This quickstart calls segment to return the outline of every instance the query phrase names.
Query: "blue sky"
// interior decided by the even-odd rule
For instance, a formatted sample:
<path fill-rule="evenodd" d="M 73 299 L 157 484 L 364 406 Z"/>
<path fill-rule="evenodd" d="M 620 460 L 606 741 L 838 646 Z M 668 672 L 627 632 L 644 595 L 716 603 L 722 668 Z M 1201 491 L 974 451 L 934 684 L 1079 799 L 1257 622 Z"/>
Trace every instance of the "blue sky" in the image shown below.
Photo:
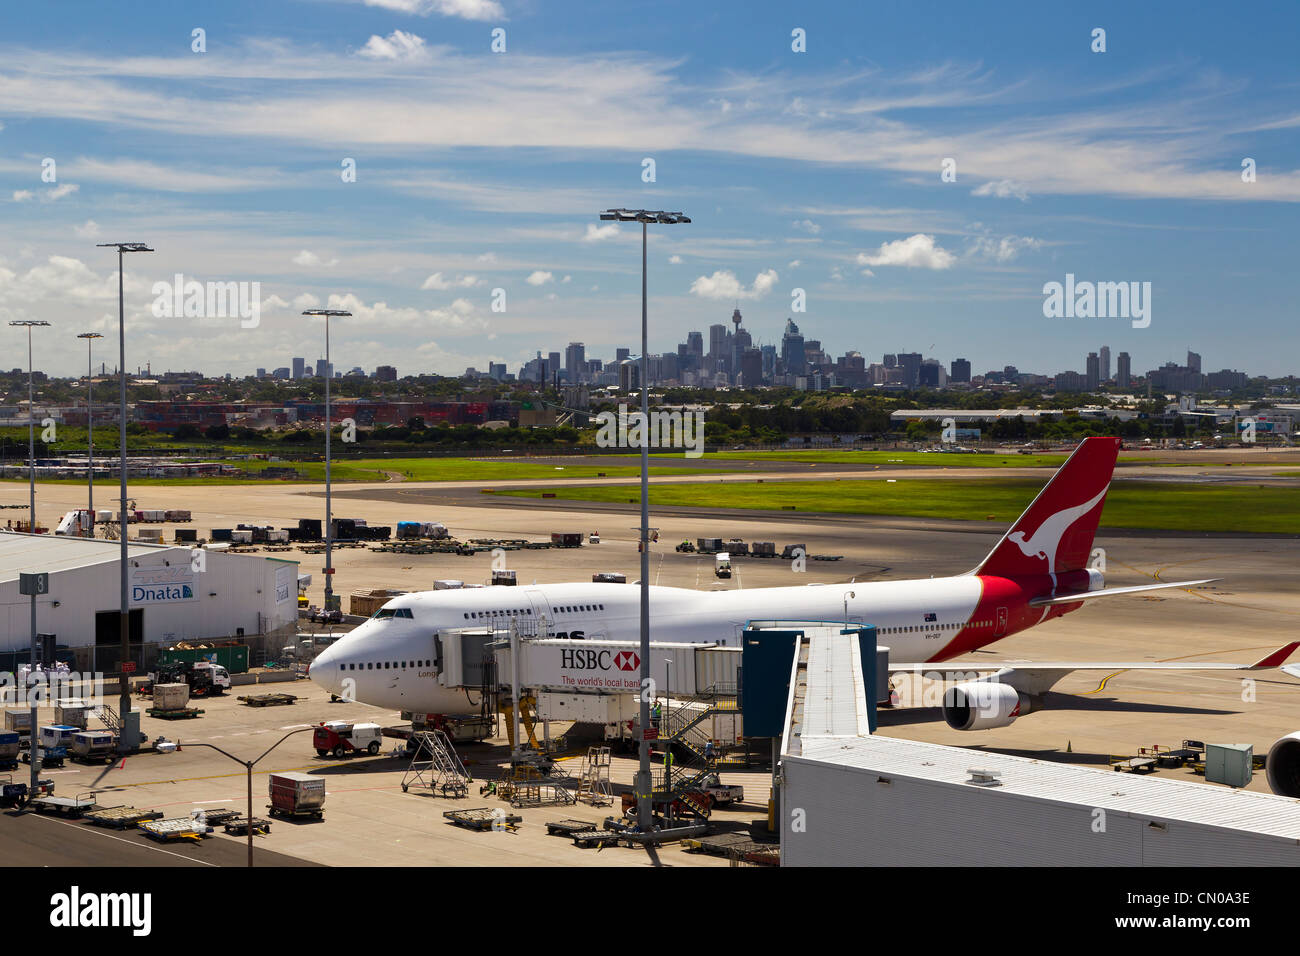
<path fill-rule="evenodd" d="M 541 3 L 536 0 L 234 0 L 220 3 L 78 2 L 0 7 L 0 319 L 45 318 L 56 325 L 38 338 L 38 365 L 64 375 L 84 367 L 76 331 L 116 332 L 116 259 L 95 242 L 143 239 L 159 251 L 128 260 L 128 365 L 244 374 L 322 353 L 320 326 L 297 316 L 304 306 L 349 308 L 356 316 L 331 325 L 335 366 L 452 374 L 584 341 L 592 357 L 637 344 L 639 307 L 639 230 L 601 228 L 595 214 L 610 205 L 681 209 L 695 222 L 650 232 L 651 351 L 670 350 L 689 331 L 727 320 L 737 300 L 756 340 L 778 342 L 796 288 L 807 295 L 799 326 L 831 353 L 919 351 L 944 361 L 964 355 L 978 372 L 1008 364 L 1044 373 L 1083 368 L 1085 354 L 1107 344 L 1143 371 L 1196 349 L 1207 366 L 1278 375 L 1300 371 L 1293 279 L 1300 194 L 1300 74 L 1294 53 L 1300 9 L 1289 3 L 1254 4 L 1247 13 L 1171 3 L 1083 5 L 903 3 Z M 179 273 L 192 280 L 261 282 L 264 312 L 256 329 L 232 320 L 154 317 L 152 284 Z M 1152 324 L 1139 330 L 1123 319 L 1045 319 L 1042 286 L 1069 273 L 1081 280 L 1151 282 Z M 0 328 L 0 367 L 19 365 L 20 333 Z M 191 52 L 192 29 L 205 29 L 207 53 Z M 1257 181 L 1242 182 L 1242 158 L 1255 159 Z M 1095 27 L 1106 29 L 1106 52 L 1091 52 Z M 55 159 L 57 182 L 42 182 L 43 159 Z M 806 31 L 806 53 L 791 50 L 793 29 Z M 344 158 L 356 160 L 356 182 L 340 178 Z M 944 158 L 956 160 L 956 181 L 940 179 Z M 496 288 L 506 289 L 506 312 L 490 310 Z M 496 28 L 505 29 L 505 53 L 489 49 Z M 655 182 L 641 181 L 645 158 L 655 160 Z"/>

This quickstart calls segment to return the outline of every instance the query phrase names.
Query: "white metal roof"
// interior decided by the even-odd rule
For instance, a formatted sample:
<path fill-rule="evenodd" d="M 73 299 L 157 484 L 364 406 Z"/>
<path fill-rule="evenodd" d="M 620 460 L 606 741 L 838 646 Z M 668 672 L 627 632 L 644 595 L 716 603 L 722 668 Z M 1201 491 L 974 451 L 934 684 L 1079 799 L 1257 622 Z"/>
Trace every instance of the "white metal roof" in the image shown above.
<path fill-rule="evenodd" d="M 830 763 L 888 776 L 901 776 L 965 787 L 972 768 L 1000 772 L 1001 785 L 992 792 L 1096 808 L 1158 820 L 1180 821 L 1300 840 L 1300 800 L 1255 792 L 1154 776 L 1147 777 L 1014 756 L 880 736 L 858 737 L 804 735 L 802 758 L 790 758 Z"/>
<path fill-rule="evenodd" d="M 906 777 L 959 787 L 968 786 L 972 768 L 1000 774 L 1000 786 L 988 789 L 994 792 L 1133 815 L 1157 821 L 1179 821 L 1300 840 L 1300 799 L 1154 776 L 1146 777 L 1023 757 L 869 734 L 866 713 L 868 694 L 864 686 L 856 636 L 842 635 L 838 626 L 805 626 L 809 642 L 800 751 L 783 755 L 783 760 L 826 763 L 890 777 Z"/>
<path fill-rule="evenodd" d="M 116 540 L 83 538 L 70 536 L 40 535 L 0 531 L 0 583 L 17 580 L 20 573 L 57 572 L 100 564 L 120 561 L 120 542 Z M 128 557 L 134 557 L 163 550 L 174 550 L 174 546 L 131 542 L 128 546 Z"/>
<path fill-rule="evenodd" d="M 810 736 L 853 736 L 870 733 L 866 710 L 867 695 L 862 675 L 858 633 L 842 634 L 840 627 L 803 627 L 805 635 L 810 641 L 807 662 L 807 689 L 805 697 L 801 732 L 805 745 Z"/>

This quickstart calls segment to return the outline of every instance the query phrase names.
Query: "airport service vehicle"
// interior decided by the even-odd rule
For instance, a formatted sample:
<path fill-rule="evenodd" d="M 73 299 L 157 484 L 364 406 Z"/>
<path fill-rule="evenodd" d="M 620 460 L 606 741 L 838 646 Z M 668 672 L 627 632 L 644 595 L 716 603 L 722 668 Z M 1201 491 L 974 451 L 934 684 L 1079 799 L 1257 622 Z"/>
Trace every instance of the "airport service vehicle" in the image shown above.
<path fill-rule="evenodd" d="M 1096 437 L 1085 439 L 976 568 L 956 575 L 896 581 L 709 591 L 657 586 L 649 587 L 651 628 L 656 642 L 702 642 L 737 646 L 748 623 L 772 621 L 836 621 L 875 625 L 880 646 L 888 646 L 891 673 L 919 672 L 937 680 L 960 681 L 944 695 L 943 714 L 949 725 L 965 731 L 1005 726 L 1039 706 L 1045 692 L 1073 670 L 1249 670 L 1279 666 L 1300 643 L 1289 644 L 1252 665 L 1197 662 L 961 662 L 961 656 L 1084 607 L 1085 602 L 1210 583 L 1214 578 L 1105 589 L 1102 571 L 1088 566 L 1094 539 L 1120 447 L 1119 438 Z M 309 677 L 333 694 L 396 710 L 452 713 L 479 706 L 475 689 L 441 685 L 437 633 L 472 628 L 507 629 L 513 621 L 529 632 L 544 626 L 550 637 L 636 641 L 639 637 L 639 585 L 583 582 L 484 589 L 438 590 L 398 595 L 314 660 Z"/>
<path fill-rule="evenodd" d="M 720 552 L 715 555 L 715 561 L 714 572 L 716 577 L 720 579 L 729 579 L 732 575 L 732 569 L 730 559 L 730 553 L 726 552 Z"/>
<path fill-rule="evenodd" d="M 77 510 L 66 513 L 55 528 L 55 535 L 86 537 L 94 537 L 95 514 L 88 510 Z"/>
<path fill-rule="evenodd" d="M 209 694 L 218 695 L 231 688 L 232 684 L 228 670 L 224 666 L 206 661 L 165 661 L 158 664 L 155 671 L 151 672 L 149 683 L 142 689 L 142 693 L 151 693 L 154 684 L 168 684 L 183 683 L 189 685 L 191 697 L 200 697 Z"/>
<path fill-rule="evenodd" d="M 302 816 L 314 816 L 318 818 L 323 817 L 323 805 L 326 797 L 325 782 L 323 778 L 297 772 L 278 772 L 269 775 L 268 792 L 271 802 L 268 806 L 271 815 Z"/>
<path fill-rule="evenodd" d="M 371 755 L 379 753 L 381 745 L 382 728 L 376 723 L 352 723 L 344 721 L 332 721 L 318 725 L 313 734 L 313 744 L 318 755 L 322 757 L 332 753 L 336 757 L 341 758 L 347 755 L 364 751 Z"/>
<path fill-rule="evenodd" d="M 723 785 L 717 773 L 711 773 L 702 778 L 700 782 L 694 789 L 709 796 L 714 806 L 722 807 L 730 805 L 735 802 L 744 802 L 744 790 L 742 786 L 736 785 Z"/>
<path fill-rule="evenodd" d="M 405 741 L 407 753 L 413 752 L 415 746 L 414 733 L 440 730 L 452 744 L 480 742 L 492 736 L 494 729 L 493 717 L 479 714 L 459 715 L 417 713 L 412 715 L 412 723 L 382 728 L 382 736 Z"/>

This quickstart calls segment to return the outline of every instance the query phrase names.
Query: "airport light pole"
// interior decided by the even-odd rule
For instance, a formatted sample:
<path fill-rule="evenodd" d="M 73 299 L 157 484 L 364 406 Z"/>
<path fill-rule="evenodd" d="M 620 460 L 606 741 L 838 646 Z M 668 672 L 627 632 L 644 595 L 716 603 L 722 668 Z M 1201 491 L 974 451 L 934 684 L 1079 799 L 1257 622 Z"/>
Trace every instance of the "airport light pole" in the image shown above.
<path fill-rule="evenodd" d="M 92 358 L 93 340 L 104 337 L 99 333 L 88 332 L 79 334 L 78 338 L 86 339 L 88 348 L 88 367 L 87 386 L 88 390 L 87 407 L 88 451 L 88 506 L 91 524 L 91 535 L 94 535 L 95 514 L 93 504 L 93 362 Z"/>
<path fill-rule="evenodd" d="M 248 825 L 247 834 L 247 867 L 254 867 L 252 791 L 252 775 L 254 766 L 269 754 L 289 737 L 297 734 L 315 730 L 315 726 L 293 730 L 287 733 L 258 757 L 250 761 L 239 758 L 217 746 L 209 743 L 196 743 L 184 744 L 177 742 L 175 749 L 180 751 L 184 747 L 205 747 L 218 752 L 238 763 L 246 769 L 247 781 L 247 799 L 246 820 Z"/>
<path fill-rule="evenodd" d="M 30 498 L 29 533 L 36 534 L 36 517 L 34 471 L 34 397 L 33 372 L 32 329 L 36 327 L 49 327 L 50 323 L 43 320 L 17 320 L 8 322 L 10 326 L 27 328 L 29 361 L 28 376 L 29 457 L 29 494 Z M 33 668 L 36 663 L 33 657 Z"/>
<path fill-rule="evenodd" d="M 36 671 L 37 661 L 37 606 L 36 595 L 43 592 L 37 591 L 34 579 L 28 587 L 21 589 L 30 594 L 31 649 L 28 676 L 23 691 L 28 694 L 30 708 L 29 721 L 30 745 L 29 754 L 31 770 L 31 793 L 35 795 L 40 766 L 37 720 L 37 696 L 33 693 L 32 678 Z M 50 323 L 43 320 L 14 320 L 9 325 L 27 329 L 29 361 L 28 378 L 29 458 L 29 533 L 36 535 L 36 519 L 34 471 L 35 466 L 34 449 L 34 398 L 33 373 L 32 329 L 36 327 L 49 327 Z"/>
<path fill-rule="evenodd" d="M 144 243 L 138 242 L 96 244 L 100 247 L 116 248 L 119 256 L 119 374 L 120 381 L 119 436 L 120 484 L 119 533 L 120 543 L 120 656 L 119 733 L 118 748 L 120 753 L 134 752 L 139 740 L 127 741 L 128 718 L 131 713 L 131 701 L 128 672 L 130 647 L 128 576 L 129 568 L 127 534 L 128 525 L 127 504 L 127 396 L 124 327 L 124 254 L 155 251 Z"/>
<path fill-rule="evenodd" d="M 325 320 L 325 433 L 326 459 L 325 463 L 326 489 L 325 544 L 325 610 L 332 610 L 334 598 L 333 581 L 331 517 L 331 436 L 330 405 L 330 381 L 332 377 L 332 366 L 330 361 L 329 320 L 331 316 L 349 317 L 353 314 L 347 311 L 312 309 L 303 311 L 303 316 L 322 316 Z"/>
<path fill-rule="evenodd" d="M 650 685 L 649 584 L 649 549 L 650 541 L 648 499 L 648 449 L 649 445 L 647 299 L 647 224 L 689 224 L 692 220 L 680 213 L 646 210 L 620 209 L 608 209 L 598 215 L 601 221 L 638 222 L 642 225 L 641 354 L 640 390 L 642 421 L 641 461 L 640 598 L 640 663 L 639 724 L 642 738 L 639 743 L 639 768 L 634 788 L 637 798 L 637 822 L 641 832 L 648 832 L 652 824 L 652 788 L 650 766 L 650 710 L 648 692 Z"/>

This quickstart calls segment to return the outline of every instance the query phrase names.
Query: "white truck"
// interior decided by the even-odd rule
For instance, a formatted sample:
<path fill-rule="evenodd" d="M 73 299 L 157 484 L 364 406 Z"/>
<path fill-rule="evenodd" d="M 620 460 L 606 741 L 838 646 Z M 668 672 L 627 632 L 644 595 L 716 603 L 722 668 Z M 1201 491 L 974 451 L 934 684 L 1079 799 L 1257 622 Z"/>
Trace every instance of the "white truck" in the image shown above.
<path fill-rule="evenodd" d="M 230 690 L 232 686 L 231 678 L 227 668 L 222 665 L 206 661 L 198 661 L 193 664 L 196 671 L 205 670 L 209 672 L 212 682 L 212 693 L 219 694 Z"/>
<path fill-rule="evenodd" d="M 717 773 L 710 773 L 701 779 L 698 789 L 711 797 L 714 806 L 725 807 L 735 803 L 744 801 L 744 790 L 742 786 L 736 785 L 723 785 Z"/>
<path fill-rule="evenodd" d="M 94 537 L 95 514 L 88 510 L 75 510 L 65 514 L 56 527 L 55 531 L 56 535 L 83 537 Z"/>

